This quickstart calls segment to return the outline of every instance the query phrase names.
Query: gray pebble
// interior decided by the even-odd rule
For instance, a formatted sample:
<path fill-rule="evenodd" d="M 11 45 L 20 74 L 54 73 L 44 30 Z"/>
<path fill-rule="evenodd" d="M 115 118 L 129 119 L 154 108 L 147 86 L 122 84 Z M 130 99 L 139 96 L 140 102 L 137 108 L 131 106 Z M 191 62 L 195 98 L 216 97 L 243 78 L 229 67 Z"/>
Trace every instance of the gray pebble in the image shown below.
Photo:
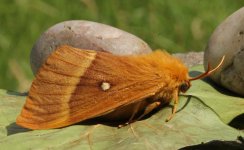
<path fill-rule="evenodd" d="M 108 51 L 118 55 L 126 55 L 137 54 L 150 53 L 152 50 L 144 41 L 137 37 L 129 33 L 113 27 L 104 24 L 88 21 L 73 20 L 71 21 L 67 21 L 59 23 L 51 27 L 43 33 L 34 45 L 31 52 L 30 61 L 32 70 L 35 75 L 40 67 L 50 54 L 53 51 L 59 46 L 64 44 L 72 46 L 78 48 L 83 49 L 87 49 Z"/>

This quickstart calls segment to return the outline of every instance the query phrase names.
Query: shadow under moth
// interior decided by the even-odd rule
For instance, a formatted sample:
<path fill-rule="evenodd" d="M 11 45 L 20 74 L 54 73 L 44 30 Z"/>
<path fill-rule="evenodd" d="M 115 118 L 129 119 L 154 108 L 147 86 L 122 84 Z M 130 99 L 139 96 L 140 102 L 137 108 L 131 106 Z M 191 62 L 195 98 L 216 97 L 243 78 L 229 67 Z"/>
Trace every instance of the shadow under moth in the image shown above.
<path fill-rule="evenodd" d="M 17 118 L 16 123 L 21 126 L 32 129 L 46 129 L 63 127 L 89 119 L 101 116 L 110 120 L 117 120 L 122 119 L 127 120 L 126 124 L 138 120 L 156 108 L 168 103 L 172 100 L 174 104 L 171 115 L 168 117 L 167 122 L 174 116 L 177 109 L 178 96 L 180 92 L 186 92 L 191 86 L 190 81 L 205 77 L 215 71 L 223 63 L 224 57 L 216 68 L 210 70 L 210 64 L 208 70 L 204 73 L 196 77 L 192 78 L 188 76 L 188 69 L 180 60 L 163 51 L 155 51 L 149 54 L 125 56 L 118 56 L 108 52 L 89 50 L 82 50 L 65 45 L 59 47 L 48 57 L 46 61 L 39 70 L 30 88 L 26 101 L 20 114 Z"/>

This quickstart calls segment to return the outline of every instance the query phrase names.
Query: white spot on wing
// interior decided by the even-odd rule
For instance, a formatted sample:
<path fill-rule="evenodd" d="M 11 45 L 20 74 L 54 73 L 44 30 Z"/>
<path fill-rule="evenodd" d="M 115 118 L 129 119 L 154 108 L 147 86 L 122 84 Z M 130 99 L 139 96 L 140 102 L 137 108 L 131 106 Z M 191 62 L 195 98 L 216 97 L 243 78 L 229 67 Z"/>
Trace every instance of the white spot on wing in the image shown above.
<path fill-rule="evenodd" d="M 101 87 L 103 91 L 105 91 L 109 89 L 110 89 L 111 86 L 110 83 L 106 82 L 102 82 Z"/>

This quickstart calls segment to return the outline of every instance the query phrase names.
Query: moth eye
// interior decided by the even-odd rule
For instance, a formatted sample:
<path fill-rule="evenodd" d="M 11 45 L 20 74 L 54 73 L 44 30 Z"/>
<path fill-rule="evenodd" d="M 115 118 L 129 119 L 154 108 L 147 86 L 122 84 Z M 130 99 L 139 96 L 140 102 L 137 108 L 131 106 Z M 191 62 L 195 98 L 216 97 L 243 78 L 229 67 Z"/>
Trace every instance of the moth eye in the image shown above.
<path fill-rule="evenodd" d="M 109 89 L 110 89 L 111 86 L 110 83 L 106 82 L 102 82 L 101 87 L 102 90 L 105 91 Z"/>
<path fill-rule="evenodd" d="M 186 82 L 184 82 L 180 85 L 179 90 L 184 93 L 185 92 L 190 88 L 190 84 Z"/>

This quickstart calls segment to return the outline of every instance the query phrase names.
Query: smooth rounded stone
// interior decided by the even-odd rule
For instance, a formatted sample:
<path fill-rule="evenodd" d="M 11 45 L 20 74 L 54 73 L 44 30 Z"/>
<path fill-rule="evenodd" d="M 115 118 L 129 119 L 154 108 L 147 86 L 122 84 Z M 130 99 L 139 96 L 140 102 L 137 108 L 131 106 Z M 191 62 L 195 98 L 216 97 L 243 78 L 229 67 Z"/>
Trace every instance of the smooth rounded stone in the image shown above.
<path fill-rule="evenodd" d="M 186 53 L 181 53 L 171 54 L 174 56 L 180 59 L 187 67 L 191 67 L 196 65 L 203 64 L 203 52 L 190 52 Z"/>
<path fill-rule="evenodd" d="M 144 41 L 137 37 L 129 33 L 113 27 L 103 24 L 89 21 L 74 20 L 70 21 L 67 21 L 59 23 L 51 27 L 45 32 L 41 36 L 34 45 L 31 52 L 30 61 L 32 70 L 35 75 L 40 67 L 50 54 L 53 51 L 59 46 L 64 44 L 72 46 L 78 48 L 83 49 L 87 49 L 108 51 L 115 54 L 120 55 L 124 55 L 141 54 L 150 53 L 152 50 Z"/>
<path fill-rule="evenodd" d="M 209 41 L 205 51 L 204 58 L 204 65 L 206 71 L 208 62 L 209 62 L 212 67 L 214 67 L 220 62 L 221 58 L 225 55 L 226 57 L 223 65 L 214 73 L 210 77 L 216 82 L 222 85 L 232 91 L 244 96 L 244 7 L 234 13 L 225 20 L 216 28 Z"/>

